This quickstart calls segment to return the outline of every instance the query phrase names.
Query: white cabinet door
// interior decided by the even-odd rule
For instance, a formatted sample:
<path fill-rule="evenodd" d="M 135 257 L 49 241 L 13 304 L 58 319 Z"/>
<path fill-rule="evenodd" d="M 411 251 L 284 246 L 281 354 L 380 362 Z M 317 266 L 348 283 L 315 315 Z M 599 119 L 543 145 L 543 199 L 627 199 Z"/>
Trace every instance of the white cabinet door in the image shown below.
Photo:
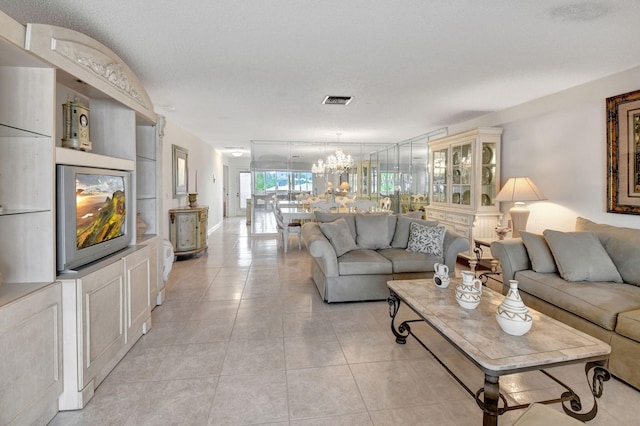
<path fill-rule="evenodd" d="M 45 423 L 57 413 L 58 397 L 62 392 L 61 297 L 60 282 L 45 287 L 0 308 L 0 383 L 4 390 L 0 392 L 0 424 L 30 424 Z M 6 289 L 17 284 L 4 284 Z"/>
<path fill-rule="evenodd" d="M 150 269 L 149 247 L 146 246 L 129 255 L 124 258 L 126 277 L 126 343 L 134 342 L 144 333 L 146 333 L 146 321 L 149 319 L 151 310 L 151 292 Z"/>
<path fill-rule="evenodd" d="M 78 357 L 81 361 L 78 365 L 81 369 L 78 383 L 79 389 L 83 389 L 92 379 L 96 378 L 96 386 L 109 373 L 109 366 L 117 356 L 120 349 L 124 346 L 126 341 L 124 317 L 125 301 L 125 289 L 124 260 L 118 260 L 99 270 L 87 275 L 78 281 L 77 290 L 81 307 L 78 311 L 79 336 Z"/>

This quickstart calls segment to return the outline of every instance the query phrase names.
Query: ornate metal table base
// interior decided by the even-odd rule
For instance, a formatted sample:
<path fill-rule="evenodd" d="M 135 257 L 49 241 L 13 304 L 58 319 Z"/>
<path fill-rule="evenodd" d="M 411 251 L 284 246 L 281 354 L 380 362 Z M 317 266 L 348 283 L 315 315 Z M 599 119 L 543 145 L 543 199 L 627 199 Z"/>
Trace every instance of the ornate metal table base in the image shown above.
<path fill-rule="evenodd" d="M 494 259 L 490 259 L 491 267 L 491 271 L 484 272 L 478 275 L 478 277 L 485 286 L 490 278 L 498 282 L 502 283 L 503 282 L 493 276 L 499 276 L 503 274 L 501 272 L 497 271 L 498 261 Z M 482 245 L 476 241 L 475 246 L 473 250 L 476 257 L 476 261 L 470 261 L 470 264 L 473 263 L 472 269 L 475 273 L 476 266 L 483 260 L 483 252 Z"/>
<path fill-rule="evenodd" d="M 483 425 L 497 425 L 497 417 L 508 411 L 527 408 L 530 404 L 509 405 L 505 397 L 499 390 L 499 376 L 485 373 L 484 386 L 474 393 L 411 331 L 410 323 L 425 321 L 418 319 L 404 321 L 396 327 L 395 318 L 400 308 L 401 300 L 392 290 L 387 300 L 389 307 L 389 314 L 391 318 L 391 329 L 398 344 L 405 344 L 408 336 L 412 336 L 420 345 L 428 351 L 441 366 L 471 395 L 475 398 L 477 404 L 483 411 Z M 558 398 L 538 402 L 543 404 L 562 403 L 563 411 L 568 415 L 584 422 L 592 420 L 597 415 L 597 399 L 602 396 L 605 381 L 610 380 L 610 373 L 604 368 L 605 360 L 585 363 L 585 372 L 593 398 L 593 406 L 587 413 L 579 413 L 582 408 L 580 397 L 568 386 L 543 369 L 539 370 L 566 390 Z M 589 381 L 589 373 L 593 374 Z M 566 406 L 567 401 L 570 406 Z"/>

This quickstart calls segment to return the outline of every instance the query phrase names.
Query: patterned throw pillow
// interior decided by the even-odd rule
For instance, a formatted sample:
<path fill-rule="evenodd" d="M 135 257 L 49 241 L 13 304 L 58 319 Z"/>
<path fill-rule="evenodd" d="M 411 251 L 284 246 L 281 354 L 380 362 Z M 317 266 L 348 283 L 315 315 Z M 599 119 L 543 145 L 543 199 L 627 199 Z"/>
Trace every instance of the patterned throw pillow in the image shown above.
<path fill-rule="evenodd" d="M 427 226 L 414 222 L 410 223 L 410 233 L 406 251 L 418 252 L 442 257 L 443 253 L 443 246 L 446 230 L 446 226 Z"/>

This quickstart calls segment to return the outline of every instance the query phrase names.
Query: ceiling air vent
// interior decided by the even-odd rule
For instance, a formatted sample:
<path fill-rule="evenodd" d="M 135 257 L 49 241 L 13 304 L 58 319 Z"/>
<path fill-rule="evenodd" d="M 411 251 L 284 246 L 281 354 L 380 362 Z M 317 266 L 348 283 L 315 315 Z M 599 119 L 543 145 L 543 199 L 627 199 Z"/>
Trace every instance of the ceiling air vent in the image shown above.
<path fill-rule="evenodd" d="M 354 98 L 350 96 L 326 96 L 322 103 L 328 105 L 347 105 Z"/>

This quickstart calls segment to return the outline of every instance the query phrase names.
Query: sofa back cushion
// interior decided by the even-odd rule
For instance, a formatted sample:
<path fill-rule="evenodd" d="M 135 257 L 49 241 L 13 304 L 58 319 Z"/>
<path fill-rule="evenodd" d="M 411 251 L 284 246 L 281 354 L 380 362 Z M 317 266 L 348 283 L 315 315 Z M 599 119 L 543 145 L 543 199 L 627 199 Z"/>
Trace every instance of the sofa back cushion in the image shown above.
<path fill-rule="evenodd" d="M 364 249 L 369 249 L 373 250 L 389 248 L 391 240 L 393 236 L 392 232 L 395 228 L 396 216 L 385 214 L 363 214 L 359 213 L 355 215 L 356 231 L 356 242 L 359 248 Z"/>
<path fill-rule="evenodd" d="M 425 221 L 425 220 L 408 217 L 404 215 L 400 215 L 397 220 L 395 231 L 391 245 L 394 248 L 407 248 L 410 232 L 410 227 L 411 223 L 418 223 L 427 226 L 437 226 L 439 221 Z"/>
<path fill-rule="evenodd" d="M 322 223 L 331 222 L 341 217 L 344 218 L 347 223 L 352 236 L 355 241 L 357 235 L 356 232 L 355 218 L 355 214 L 351 213 L 335 213 L 320 211 L 315 211 L 314 214 L 317 222 Z"/>
<path fill-rule="evenodd" d="M 607 252 L 616 266 L 624 282 L 640 286 L 640 229 L 636 229 L 595 223 L 587 219 L 578 217 L 576 223 L 576 231 L 594 231 Z"/>
<path fill-rule="evenodd" d="M 339 257 L 348 252 L 357 249 L 356 243 L 352 236 L 347 223 L 344 217 L 340 217 L 331 222 L 322 222 L 318 224 L 323 233 L 330 242 L 336 252 L 336 255 Z"/>
<path fill-rule="evenodd" d="M 558 272 L 556 265 L 555 260 L 547 242 L 543 235 L 535 234 L 520 230 L 519 233 L 525 246 L 531 262 L 533 271 L 541 273 L 554 273 Z"/>
<path fill-rule="evenodd" d="M 564 232 L 549 230 L 545 230 L 543 234 L 553 254 L 560 275 L 567 281 L 603 281 L 622 282 L 622 279 L 614 264 L 594 232 L 590 231 L 580 232 Z"/>

